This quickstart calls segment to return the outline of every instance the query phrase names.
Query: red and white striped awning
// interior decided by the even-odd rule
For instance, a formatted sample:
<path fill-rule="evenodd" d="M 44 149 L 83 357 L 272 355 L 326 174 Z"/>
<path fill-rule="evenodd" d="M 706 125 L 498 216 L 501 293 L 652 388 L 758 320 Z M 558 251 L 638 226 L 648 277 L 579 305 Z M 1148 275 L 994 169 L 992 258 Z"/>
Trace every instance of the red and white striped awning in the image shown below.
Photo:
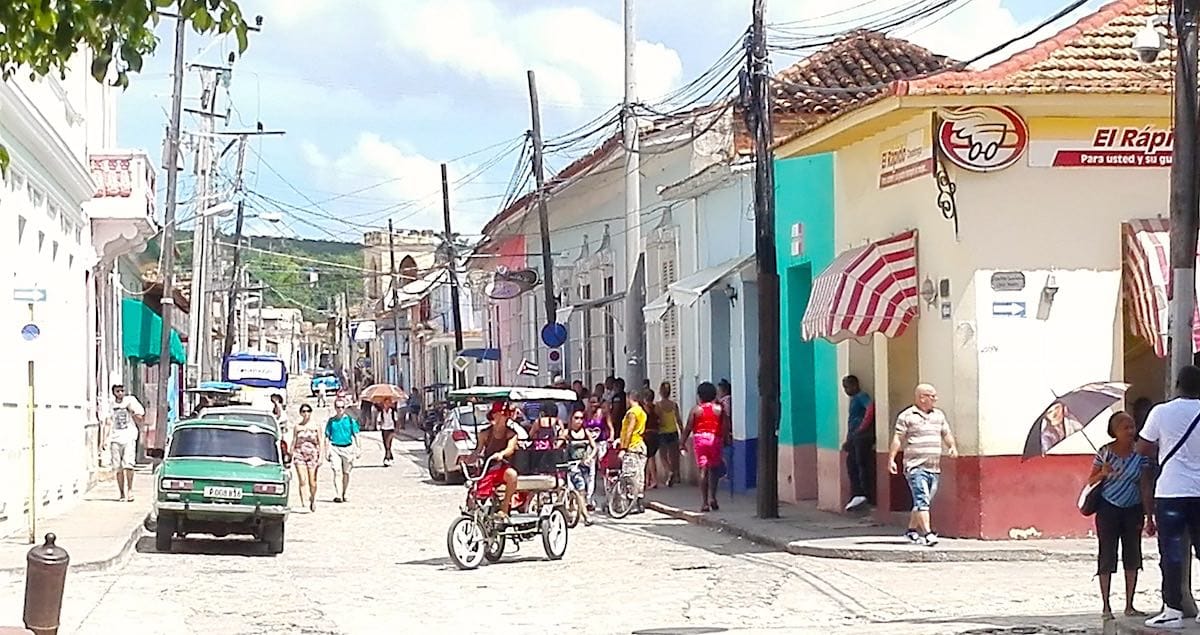
<path fill-rule="evenodd" d="M 1122 229 L 1123 254 L 1122 281 L 1124 300 L 1130 331 L 1149 343 L 1158 357 L 1166 357 L 1168 352 L 1168 302 L 1171 292 L 1171 284 L 1169 238 L 1170 228 L 1169 219 L 1134 219 L 1123 224 Z M 1200 348 L 1200 311 L 1193 317 L 1193 345 Z"/>
<path fill-rule="evenodd" d="M 906 232 L 843 252 L 813 281 L 813 288 L 802 324 L 802 333 L 805 340 L 821 338 L 837 342 L 878 332 L 890 337 L 901 335 L 918 313 L 916 230 Z"/>

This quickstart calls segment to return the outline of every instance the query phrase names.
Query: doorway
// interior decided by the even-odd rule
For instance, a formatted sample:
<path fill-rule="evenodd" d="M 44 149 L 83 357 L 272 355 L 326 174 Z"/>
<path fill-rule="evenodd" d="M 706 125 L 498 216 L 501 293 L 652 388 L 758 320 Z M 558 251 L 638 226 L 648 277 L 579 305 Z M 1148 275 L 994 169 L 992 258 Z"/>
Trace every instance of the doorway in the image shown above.
<path fill-rule="evenodd" d="M 917 322 L 913 321 L 901 336 L 887 339 L 888 408 L 891 412 L 877 414 L 877 420 L 883 415 L 886 422 L 895 421 L 899 413 L 913 403 L 913 391 L 920 382 L 918 347 Z M 903 474 L 892 475 L 884 472 L 887 477 L 884 486 L 887 490 L 889 504 L 888 509 L 893 512 L 906 512 L 912 509 L 911 494 Z"/>

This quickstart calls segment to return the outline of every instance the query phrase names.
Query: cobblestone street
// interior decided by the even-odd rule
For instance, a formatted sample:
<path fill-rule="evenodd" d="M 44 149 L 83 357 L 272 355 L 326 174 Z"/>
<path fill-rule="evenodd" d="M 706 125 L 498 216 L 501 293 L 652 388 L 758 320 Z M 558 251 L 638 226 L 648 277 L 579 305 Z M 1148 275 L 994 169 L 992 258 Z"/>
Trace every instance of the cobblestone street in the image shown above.
<path fill-rule="evenodd" d="M 535 540 L 497 564 L 471 572 L 456 571 L 446 555 L 445 536 L 462 496 L 462 488 L 427 482 L 420 443 L 405 440 L 396 466 L 381 468 L 381 445 L 370 434 L 362 467 L 355 470 L 348 504 L 334 505 L 326 471 L 316 513 L 296 513 L 289 519 L 287 551 L 280 557 L 261 556 L 255 544 L 232 539 L 176 542 L 174 554 L 155 553 L 151 538 L 143 538 L 128 563 L 107 572 L 72 574 L 68 579 L 62 633 L 376 633 L 383 629 L 418 625 L 427 633 L 473 632 L 488 623 L 492 632 L 559 633 L 837 632 L 841 633 L 1098 632 L 1099 618 L 1091 564 L 1054 562 L 893 564 L 809 558 L 771 552 L 737 538 L 650 512 L 615 523 L 603 518 L 594 526 L 573 529 L 565 559 L 549 562 Z M 0 586 L 0 613 L 9 622 L 19 621 L 23 591 L 16 581 Z M 1151 568 L 1140 587 L 1156 588 L 1157 571 Z M 1143 609 L 1158 606 L 1156 591 L 1140 599 Z"/>

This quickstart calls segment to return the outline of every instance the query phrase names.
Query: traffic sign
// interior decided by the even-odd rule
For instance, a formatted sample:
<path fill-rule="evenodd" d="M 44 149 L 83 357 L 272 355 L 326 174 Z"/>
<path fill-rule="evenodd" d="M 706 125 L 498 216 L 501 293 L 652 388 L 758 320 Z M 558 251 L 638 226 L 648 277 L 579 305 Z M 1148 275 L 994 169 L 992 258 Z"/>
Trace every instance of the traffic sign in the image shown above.
<path fill-rule="evenodd" d="M 458 372 L 463 373 L 467 371 L 470 365 L 470 360 L 461 356 L 457 356 L 454 360 L 452 364 Z"/>
<path fill-rule="evenodd" d="M 21 336 L 25 341 L 30 342 L 36 339 L 40 336 L 40 329 L 35 323 L 28 323 L 21 328 Z"/>
<path fill-rule="evenodd" d="M 47 291 L 42 288 L 35 288 L 15 288 L 13 291 L 13 300 L 17 302 L 28 303 L 39 303 L 47 301 Z"/>
<path fill-rule="evenodd" d="M 567 342 L 568 336 L 567 328 L 564 325 L 552 322 L 545 325 L 541 332 L 541 338 L 544 344 L 550 348 L 558 348 L 562 346 Z"/>

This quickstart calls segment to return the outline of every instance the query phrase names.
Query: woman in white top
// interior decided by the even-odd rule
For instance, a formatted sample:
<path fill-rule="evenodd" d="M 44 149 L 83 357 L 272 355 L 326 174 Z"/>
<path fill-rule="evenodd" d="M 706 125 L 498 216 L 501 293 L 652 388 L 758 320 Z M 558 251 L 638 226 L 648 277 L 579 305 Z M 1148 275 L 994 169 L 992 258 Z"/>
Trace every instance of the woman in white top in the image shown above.
<path fill-rule="evenodd" d="M 392 443 L 395 436 L 396 421 L 398 414 L 397 406 L 395 402 L 391 401 L 385 401 L 375 409 L 377 426 L 381 433 L 384 450 L 384 456 L 383 463 L 384 467 L 388 467 L 393 464 L 394 459 L 392 453 Z"/>

